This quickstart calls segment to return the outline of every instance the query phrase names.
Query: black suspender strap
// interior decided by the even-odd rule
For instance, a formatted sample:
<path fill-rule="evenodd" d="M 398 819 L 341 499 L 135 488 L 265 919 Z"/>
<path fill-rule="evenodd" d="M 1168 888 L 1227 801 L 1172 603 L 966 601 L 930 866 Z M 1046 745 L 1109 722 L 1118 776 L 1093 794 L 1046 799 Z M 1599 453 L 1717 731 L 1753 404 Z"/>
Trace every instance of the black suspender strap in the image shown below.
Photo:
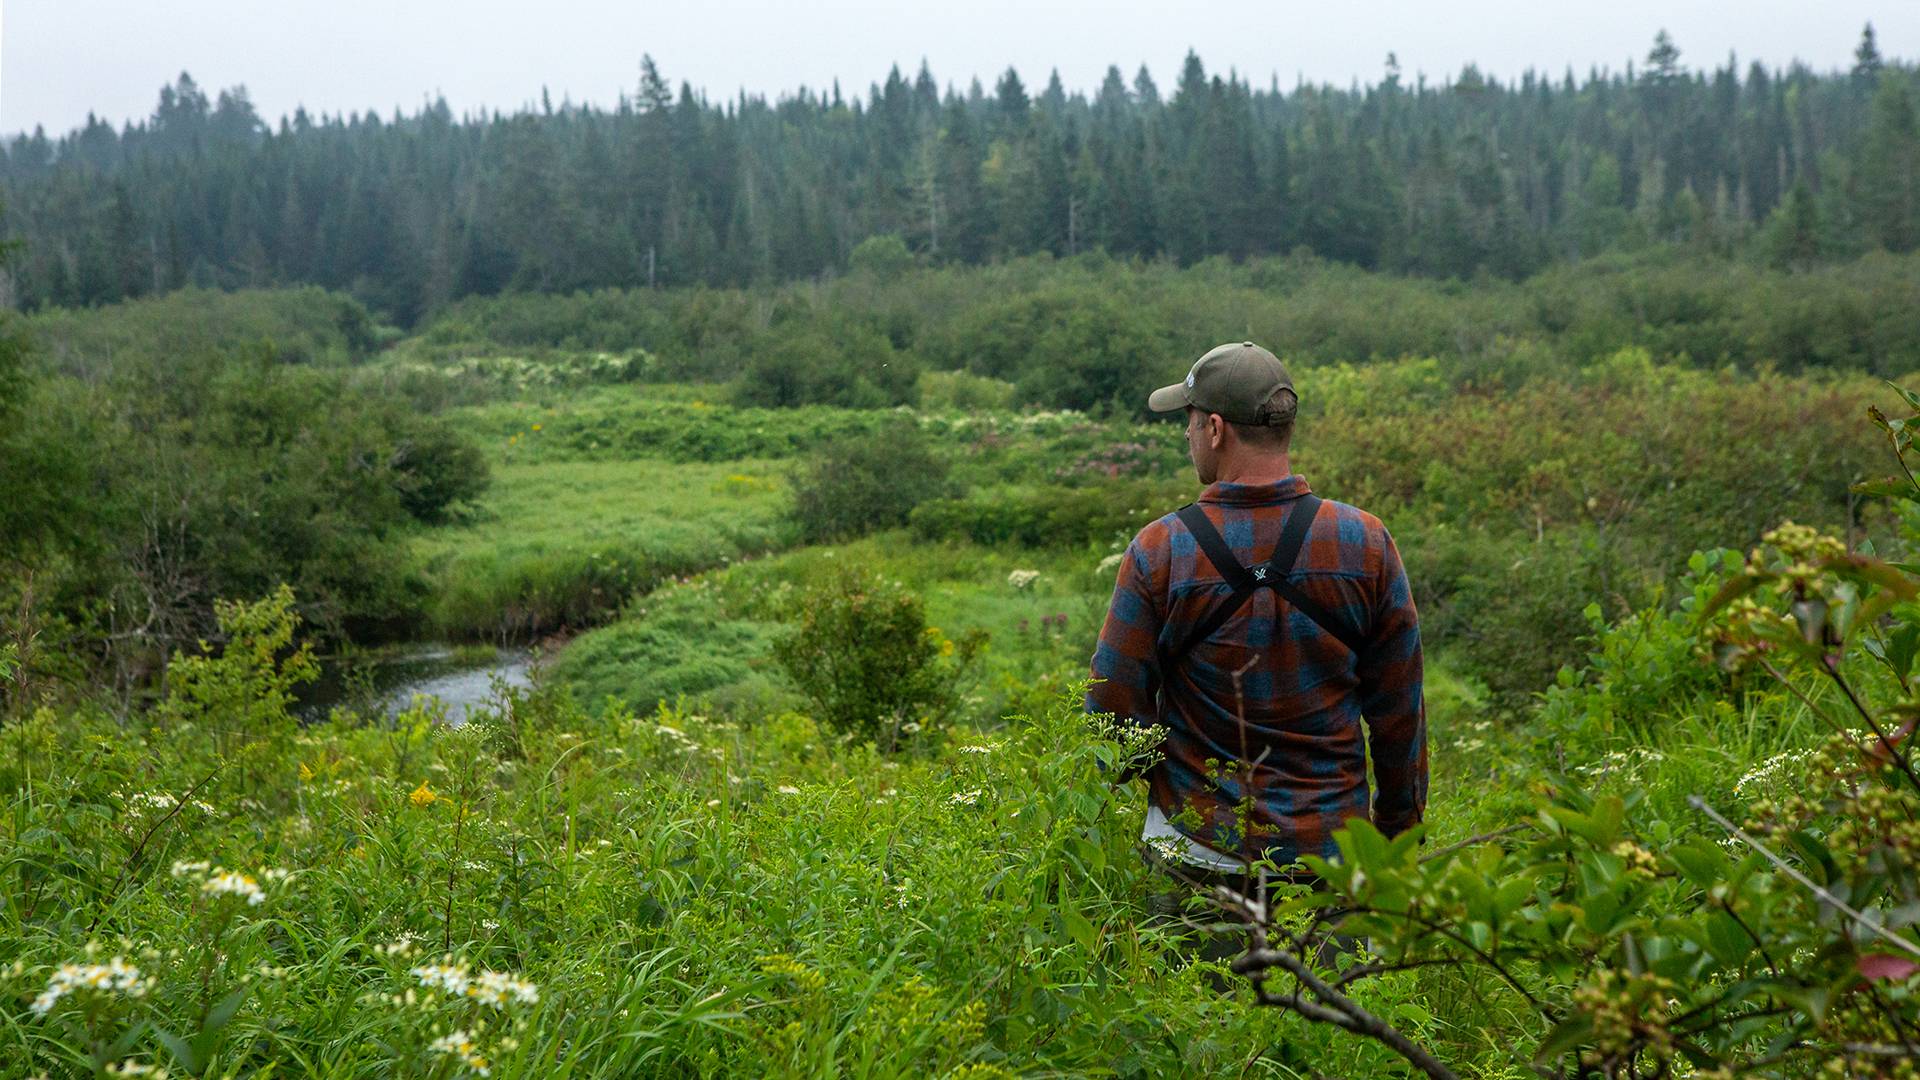
<path fill-rule="evenodd" d="M 1182 508 L 1177 515 L 1233 592 L 1227 601 L 1198 623 L 1177 648 L 1163 655 L 1163 665 L 1179 659 L 1225 624 L 1259 588 L 1269 588 L 1340 641 L 1357 656 L 1361 653 L 1364 641 L 1360 634 L 1288 580 L 1322 502 L 1312 493 L 1302 496 L 1291 510 L 1272 559 L 1250 570 L 1242 565 L 1197 503 Z"/>

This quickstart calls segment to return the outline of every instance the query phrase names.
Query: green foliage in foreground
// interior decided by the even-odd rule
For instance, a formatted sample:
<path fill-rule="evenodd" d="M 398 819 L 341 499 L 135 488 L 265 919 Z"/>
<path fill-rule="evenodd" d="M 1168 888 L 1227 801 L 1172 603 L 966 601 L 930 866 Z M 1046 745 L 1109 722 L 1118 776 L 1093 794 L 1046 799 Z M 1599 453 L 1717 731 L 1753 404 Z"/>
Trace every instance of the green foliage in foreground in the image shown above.
<path fill-rule="evenodd" d="M 1106 779 L 1130 750 L 1087 726 L 1074 699 L 997 729 L 929 739 L 900 759 L 834 741 L 799 714 L 768 715 L 749 727 L 678 709 L 586 715 L 551 690 L 504 694 L 491 717 L 451 731 L 427 707 L 373 727 L 346 718 L 302 731 L 265 699 L 244 717 L 218 695 L 168 724 L 130 728 L 46 712 L 9 727 L 0 743 L 0 780 L 8 791 L 0 930 L 12 966 L 0 970 L 0 1076 L 69 1075 L 128 1060 L 227 1077 L 278 1064 L 314 1076 L 471 1076 L 482 1062 L 496 1076 L 768 1075 L 999 1076 L 1036 1072 L 1372 1074 L 1391 1059 L 1372 1048 L 1300 1031 L 1277 1014 L 1214 995 L 1144 919 L 1137 808 Z M 282 683 L 249 635 L 285 627 L 285 599 L 244 610 L 254 630 L 230 622 L 236 645 L 209 662 L 223 685 Z M 1368 993 L 1375 1009 L 1425 1026 L 1444 990 L 1401 976 Z"/>

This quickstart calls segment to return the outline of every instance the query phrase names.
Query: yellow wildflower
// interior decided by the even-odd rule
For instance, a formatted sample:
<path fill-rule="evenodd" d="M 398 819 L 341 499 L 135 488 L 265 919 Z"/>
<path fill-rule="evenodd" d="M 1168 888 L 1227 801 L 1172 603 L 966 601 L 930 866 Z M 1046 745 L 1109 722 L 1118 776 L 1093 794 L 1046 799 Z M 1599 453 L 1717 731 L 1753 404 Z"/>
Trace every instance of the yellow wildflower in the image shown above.
<path fill-rule="evenodd" d="M 425 808 L 439 800 L 440 796 L 431 789 L 428 781 L 423 780 L 421 784 L 411 792 L 408 798 L 412 805 L 419 808 Z"/>
<path fill-rule="evenodd" d="M 314 778 L 314 772 L 306 763 L 300 762 L 298 768 L 298 777 L 301 783 L 306 783 L 311 782 Z"/>

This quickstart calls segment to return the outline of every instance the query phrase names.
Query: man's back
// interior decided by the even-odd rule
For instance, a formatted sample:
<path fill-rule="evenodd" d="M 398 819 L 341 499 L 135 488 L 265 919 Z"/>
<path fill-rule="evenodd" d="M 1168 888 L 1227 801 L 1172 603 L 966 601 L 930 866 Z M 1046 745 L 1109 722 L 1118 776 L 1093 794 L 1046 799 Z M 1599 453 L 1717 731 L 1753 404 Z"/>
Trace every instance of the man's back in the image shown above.
<path fill-rule="evenodd" d="M 1150 774 L 1152 806 L 1180 832 L 1217 851 L 1286 864 L 1301 854 L 1333 855 L 1332 833 L 1343 821 L 1370 813 L 1365 758 L 1370 743 L 1381 791 L 1372 816 L 1382 831 L 1395 834 L 1421 820 L 1427 779 L 1418 623 L 1401 561 L 1385 528 L 1373 515 L 1337 502 L 1321 502 L 1288 580 L 1361 643 L 1358 654 L 1335 633 L 1271 589 L 1257 589 L 1225 623 L 1182 655 L 1173 656 L 1197 624 L 1228 603 L 1234 591 L 1178 515 L 1170 514 L 1142 529 L 1126 553 L 1094 660 L 1088 708 L 1137 723 L 1158 723 L 1167 729 L 1163 763 Z M 1243 568 L 1259 566 L 1273 556 L 1288 520 L 1309 491 L 1303 478 L 1293 475 L 1269 484 L 1214 483 L 1197 502 Z M 1243 836 L 1236 820 L 1251 779 L 1251 836 Z"/>

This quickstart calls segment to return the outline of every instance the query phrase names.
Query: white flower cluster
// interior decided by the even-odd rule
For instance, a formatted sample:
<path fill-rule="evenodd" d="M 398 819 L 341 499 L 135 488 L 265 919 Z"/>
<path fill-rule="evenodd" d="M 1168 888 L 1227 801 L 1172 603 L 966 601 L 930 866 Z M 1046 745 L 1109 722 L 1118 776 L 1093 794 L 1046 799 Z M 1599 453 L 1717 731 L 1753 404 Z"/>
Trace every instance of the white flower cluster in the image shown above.
<path fill-rule="evenodd" d="M 1745 794 L 1752 788 L 1773 783 L 1785 778 L 1789 770 L 1813 756 L 1816 751 L 1808 749 L 1783 752 L 1760 763 L 1741 777 L 1735 784 L 1733 789 L 1736 794 Z"/>
<path fill-rule="evenodd" d="M 255 879 L 247 874 L 222 869 L 210 874 L 201 884 L 200 889 L 203 895 L 215 899 L 231 896 L 242 899 L 250 906 L 257 906 L 265 901 L 265 894 Z"/>
<path fill-rule="evenodd" d="M 468 999 L 499 1009 L 510 1003 L 536 1005 L 540 999 L 537 986 L 510 973 L 484 970 L 475 973 L 465 962 L 457 962 L 446 956 L 441 964 L 417 966 L 410 971 L 424 986 L 441 990 L 453 996 Z"/>
<path fill-rule="evenodd" d="M 1602 776 L 1615 772 L 1632 772 L 1639 764 L 1660 762 L 1666 759 L 1659 751 L 1644 747 L 1634 747 L 1626 750 L 1613 750 L 1602 756 L 1598 761 L 1585 765 L 1574 767 L 1574 771 L 1591 776 Z"/>
<path fill-rule="evenodd" d="M 404 930 L 398 937 L 388 942 L 374 947 L 374 951 L 379 955 L 393 957 L 410 957 L 419 951 L 417 934 Z"/>
<path fill-rule="evenodd" d="M 974 789 L 969 791 L 955 793 L 949 796 L 948 802 L 955 806 L 976 806 L 982 793 L 980 789 Z"/>
<path fill-rule="evenodd" d="M 142 792 L 126 793 L 122 792 L 126 809 L 131 813 L 140 814 L 151 812 L 163 813 L 172 811 L 181 804 L 181 800 L 171 793 Z M 185 805 L 191 808 L 209 814 L 214 812 L 214 807 L 203 800 L 196 799 Z"/>
<path fill-rule="evenodd" d="M 1037 570 L 1017 569 L 1010 572 L 1007 579 L 1008 583 L 1013 589 L 1023 591 L 1031 588 L 1041 575 Z"/>
<path fill-rule="evenodd" d="M 62 999 L 77 993 L 124 996 L 131 998 L 144 997 L 153 986 L 153 980 L 120 956 L 115 956 L 106 965 L 67 964 L 56 970 L 44 990 L 31 1004 L 31 1010 L 35 1015 L 44 1017 L 54 1009 Z"/>
<path fill-rule="evenodd" d="M 1096 576 L 1107 577 L 1114 575 L 1118 570 L 1121 563 L 1125 557 L 1125 552 L 1115 552 L 1102 559 L 1095 569 Z"/>
<path fill-rule="evenodd" d="M 230 897 L 242 900 L 249 906 L 258 906 L 266 901 L 266 893 L 255 876 L 214 865 L 206 861 L 176 861 L 171 868 L 172 877 L 181 878 L 198 878 L 200 892 L 206 898 L 216 901 Z M 271 868 L 261 872 L 260 877 L 271 883 L 284 882 L 291 874 L 283 869 Z"/>
<path fill-rule="evenodd" d="M 429 1044 L 429 1051 L 456 1057 L 470 1070 L 482 1077 L 491 1076 L 491 1062 L 482 1052 L 474 1035 L 465 1029 L 458 1029 L 436 1039 Z"/>
<path fill-rule="evenodd" d="M 105 1068 L 105 1075 L 119 1077 L 149 1078 L 147 1080 L 165 1080 L 170 1074 L 166 1066 L 129 1060 L 120 1063 L 108 1064 Z"/>

